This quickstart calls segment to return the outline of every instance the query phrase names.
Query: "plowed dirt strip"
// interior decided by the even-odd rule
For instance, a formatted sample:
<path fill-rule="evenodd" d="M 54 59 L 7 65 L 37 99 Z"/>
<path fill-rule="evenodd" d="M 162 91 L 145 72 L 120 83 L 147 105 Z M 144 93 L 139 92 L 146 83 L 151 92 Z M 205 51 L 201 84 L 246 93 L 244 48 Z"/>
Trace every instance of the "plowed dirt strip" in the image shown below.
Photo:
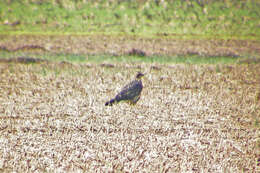
<path fill-rule="evenodd" d="M 244 56 L 248 57 L 248 55 L 260 57 L 260 41 L 252 40 L 237 40 L 209 39 L 194 39 L 188 40 L 163 37 L 155 38 L 141 38 L 133 36 L 117 36 L 95 35 L 79 35 L 81 36 L 73 35 L 64 36 L 32 35 L 0 35 L 0 50 L 8 51 L 12 52 L 17 51 L 43 51 L 59 53 L 78 54 L 106 54 L 119 55 L 128 54 L 131 50 L 136 48 L 142 50 L 147 55 L 192 55 L 213 56 L 220 56 L 235 57 Z"/>
<path fill-rule="evenodd" d="M 259 157 L 257 142 L 259 135 L 259 128 L 255 123 L 259 118 L 260 113 L 259 109 L 260 105 L 257 95 L 260 89 L 259 87 L 260 65 L 221 65 L 217 67 L 212 65 L 182 65 L 162 66 L 155 68 L 148 64 L 116 65 L 112 68 L 93 65 L 87 65 L 31 64 L 27 65 L 7 63 L 1 63 L 0 68 L 0 170 L 6 172 L 10 171 L 29 172 L 77 171 L 102 172 L 116 170 L 126 172 L 253 172 L 260 171 L 256 161 Z M 141 99 L 136 106 L 130 106 L 124 103 L 109 107 L 104 106 L 105 101 L 114 96 L 139 70 L 146 73 L 144 80 L 144 88 Z"/>

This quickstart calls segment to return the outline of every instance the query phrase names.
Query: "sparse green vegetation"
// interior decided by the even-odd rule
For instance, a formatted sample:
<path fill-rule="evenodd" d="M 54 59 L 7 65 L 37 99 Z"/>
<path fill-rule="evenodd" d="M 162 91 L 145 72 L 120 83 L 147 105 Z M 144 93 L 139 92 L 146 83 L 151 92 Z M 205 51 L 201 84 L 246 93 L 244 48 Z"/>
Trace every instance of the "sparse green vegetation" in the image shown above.
<path fill-rule="evenodd" d="M 0 59 L 7 59 L 20 57 L 31 58 L 46 60 L 50 61 L 57 62 L 65 61 L 73 63 L 92 63 L 99 64 L 104 62 L 107 63 L 139 63 L 144 62 L 144 63 L 175 64 L 179 63 L 192 64 L 233 64 L 239 62 L 239 60 L 244 58 L 221 57 L 202 57 L 198 55 L 192 55 L 194 56 L 187 55 L 165 56 L 167 55 L 162 56 L 158 55 L 148 56 L 142 57 L 144 56 L 138 56 L 122 55 L 118 56 L 108 55 L 89 55 L 67 54 L 52 54 L 48 53 L 42 54 L 36 54 L 23 52 L 11 53 L 6 53 L 0 52 Z"/>

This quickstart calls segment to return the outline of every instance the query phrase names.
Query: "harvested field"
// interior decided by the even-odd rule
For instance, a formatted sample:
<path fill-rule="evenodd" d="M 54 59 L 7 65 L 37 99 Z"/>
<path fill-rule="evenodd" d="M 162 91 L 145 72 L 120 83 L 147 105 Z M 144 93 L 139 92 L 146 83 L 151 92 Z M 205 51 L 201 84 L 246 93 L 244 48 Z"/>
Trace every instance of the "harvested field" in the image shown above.
<path fill-rule="evenodd" d="M 0 63 L 0 170 L 6 172 L 12 171 L 25 172 L 65 172 L 83 171 L 94 172 L 225 172 L 259 172 L 259 129 L 260 101 L 258 95 L 260 91 L 260 64 L 240 65 L 166 65 L 131 64 L 127 65 L 117 64 L 112 66 L 96 65 L 77 65 L 62 63 L 48 63 L 30 64 L 8 63 Z M 143 71 L 147 74 L 143 81 L 144 87 L 141 99 L 135 107 L 124 103 L 109 107 L 104 106 L 105 101 L 112 97 L 134 76 L 137 71 Z"/>

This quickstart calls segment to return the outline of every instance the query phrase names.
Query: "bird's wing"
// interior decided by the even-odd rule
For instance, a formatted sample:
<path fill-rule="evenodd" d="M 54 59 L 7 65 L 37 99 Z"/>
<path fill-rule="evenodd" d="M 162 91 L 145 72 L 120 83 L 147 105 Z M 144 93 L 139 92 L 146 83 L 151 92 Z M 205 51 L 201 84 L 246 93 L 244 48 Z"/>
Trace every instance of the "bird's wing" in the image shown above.
<path fill-rule="evenodd" d="M 118 101 L 123 100 L 130 100 L 137 96 L 138 95 L 139 95 L 142 89 L 142 85 L 141 81 L 134 80 L 136 81 L 133 81 L 124 87 L 116 97 L 117 102 Z"/>

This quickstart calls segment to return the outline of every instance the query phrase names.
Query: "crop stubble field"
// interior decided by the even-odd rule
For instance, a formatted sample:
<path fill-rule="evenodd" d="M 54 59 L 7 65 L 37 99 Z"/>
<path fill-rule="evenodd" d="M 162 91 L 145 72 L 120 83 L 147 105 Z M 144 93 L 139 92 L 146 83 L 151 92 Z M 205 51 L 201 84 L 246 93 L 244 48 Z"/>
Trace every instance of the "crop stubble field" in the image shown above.
<path fill-rule="evenodd" d="M 260 172 L 260 127 L 259 123 L 260 107 L 260 78 L 259 5 L 258 1 L 156 1 L 93 1 L 35 1 L 13 1 L 1 2 L 2 9 L 0 18 L 0 172 L 251 172 Z M 140 100 L 134 107 L 124 103 L 105 108 L 104 103 L 114 96 L 121 88 L 134 77 L 137 71 L 145 72 L 144 89 Z M 175 64 L 180 62 L 185 64 Z"/>
<path fill-rule="evenodd" d="M 259 108 L 260 102 L 257 96 L 260 72 L 260 64 L 238 65 L 190 65 L 184 64 L 166 65 L 138 63 L 128 64 L 119 63 L 112 66 L 89 64 L 74 64 L 54 62 L 46 62 L 37 64 L 0 63 L 0 119 L 0 170 L 5 172 L 14 171 L 22 172 L 26 171 L 33 172 L 38 171 L 43 172 L 83 171 L 154 172 L 259 172 L 259 123 Z M 137 71 L 142 71 L 147 74 L 143 81 L 144 87 L 141 99 L 135 107 L 124 103 L 109 107 L 104 106 L 105 101 L 112 97 L 134 76 Z"/>

